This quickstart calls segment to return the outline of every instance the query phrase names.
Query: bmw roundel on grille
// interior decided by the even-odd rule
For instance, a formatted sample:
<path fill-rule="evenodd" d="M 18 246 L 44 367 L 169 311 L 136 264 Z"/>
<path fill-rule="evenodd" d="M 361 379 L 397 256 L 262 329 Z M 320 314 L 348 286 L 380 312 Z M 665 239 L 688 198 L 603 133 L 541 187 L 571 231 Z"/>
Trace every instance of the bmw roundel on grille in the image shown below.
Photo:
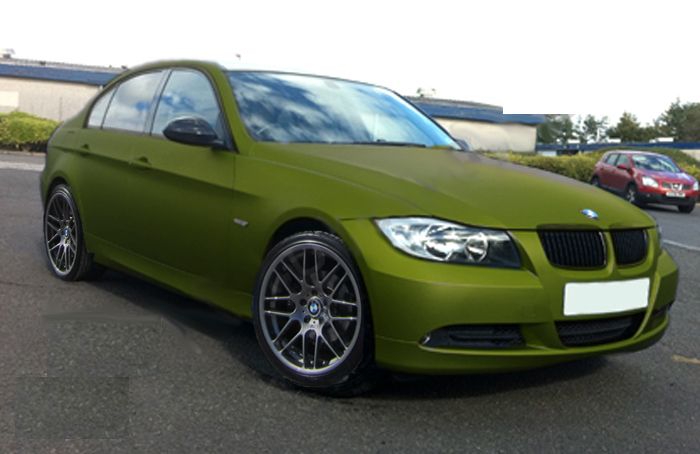
<path fill-rule="evenodd" d="M 580 211 L 583 215 L 590 219 L 597 220 L 599 219 L 598 213 L 590 209 L 584 209 Z"/>

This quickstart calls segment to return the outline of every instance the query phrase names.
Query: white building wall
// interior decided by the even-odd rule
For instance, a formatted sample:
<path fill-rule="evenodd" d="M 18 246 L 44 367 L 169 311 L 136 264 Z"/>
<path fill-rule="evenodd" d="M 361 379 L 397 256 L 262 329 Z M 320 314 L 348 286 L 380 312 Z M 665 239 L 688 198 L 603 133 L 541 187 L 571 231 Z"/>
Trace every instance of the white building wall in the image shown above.
<path fill-rule="evenodd" d="M 493 123 L 477 121 L 449 119 L 445 118 L 434 118 L 456 138 L 466 140 L 472 150 L 483 151 L 507 151 L 530 152 L 535 150 L 537 130 L 536 125 L 531 125 L 511 123 Z"/>
<path fill-rule="evenodd" d="M 98 91 L 98 87 L 80 84 L 4 77 L 0 77 L 0 113 L 5 113 L 17 110 L 45 118 L 61 121 L 71 117 L 80 111 L 85 105 Z"/>
<path fill-rule="evenodd" d="M 700 150 L 694 150 L 696 149 L 692 150 L 682 150 L 683 152 L 697 160 L 700 160 Z M 663 144 L 658 145 L 661 146 L 663 146 Z"/>

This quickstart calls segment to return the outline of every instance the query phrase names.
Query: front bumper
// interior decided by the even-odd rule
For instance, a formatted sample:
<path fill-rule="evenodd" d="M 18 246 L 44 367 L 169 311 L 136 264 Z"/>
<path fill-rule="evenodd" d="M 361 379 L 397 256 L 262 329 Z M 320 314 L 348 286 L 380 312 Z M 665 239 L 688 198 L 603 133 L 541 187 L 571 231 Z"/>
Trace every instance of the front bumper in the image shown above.
<path fill-rule="evenodd" d="M 697 191 L 682 191 L 685 196 L 683 197 L 670 197 L 667 195 L 668 191 L 661 189 L 642 188 L 638 193 L 638 199 L 642 202 L 647 203 L 671 205 L 688 205 L 697 203 L 700 193 Z"/>
<path fill-rule="evenodd" d="M 541 366 L 600 354 L 641 349 L 660 339 L 668 325 L 668 315 L 651 317 L 674 300 L 678 278 L 677 267 L 669 255 L 658 248 L 658 238 L 654 229 L 649 229 L 650 243 L 647 258 L 640 264 L 630 267 L 617 267 L 611 255 L 604 269 L 584 271 L 567 270 L 550 266 L 536 232 L 519 231 L 511 232 L 521 251 L 524 261 L 522 269 L 501 269 L 429 262 L 410 257 L 397 251 L 383 239 L 370 220 L 344 221 L 344 226 L 352 239 L 351 246 L 361 268 L 370 300 L 375 338 L 375 361 L 382 367 L 396 371 L 420 373 L 458 373 L 507 371 Z M 564 317 L 563 312 L 563 293 L 566 282 L 591 282 L 634 279 L 647 276 L 650 280 L 650 302 L 645 310 L 599 316 Z M 425 335 L 446 326 L 500 324 L 517 325 L 524 341 L 523 345 L 510 348 L 432 348 L 420 343 Z M 601 319 L 640 312 L 642 321 L 631 336 L 618 341 L 595 346 L 567 347 L 561 341 L 556 326 L 557 321 Z"/>

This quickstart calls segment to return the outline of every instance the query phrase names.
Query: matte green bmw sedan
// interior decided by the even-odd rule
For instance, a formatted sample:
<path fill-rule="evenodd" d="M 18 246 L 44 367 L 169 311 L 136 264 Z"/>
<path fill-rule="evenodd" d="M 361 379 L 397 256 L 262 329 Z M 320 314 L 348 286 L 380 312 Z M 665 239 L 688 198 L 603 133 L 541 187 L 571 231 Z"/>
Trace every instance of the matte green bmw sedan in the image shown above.
<path fill-rule="evenodd" d="M 180 61 L 149 64 L 122 74 L 104 88 L 79 115 L 64 123 L 51 138 L 41 185 L 45 247 L 51 271 L 62 280 L 95 277 L 103 266 L 130 272 L 252 320 L 262 352 L 279 373 L 297 385 L 338 394 L 365 390 L 378 370 L 444 374 L 518 370 L 612 352 L 638 350 L 660 340 L 669 323 L 668 310 L 675 297 L 678 275 L 676 264 L 662 248 L 656 223 L 646 213 L 599 189 L 547 173 L 495 161 L 462 150 L 442 128 L 403 98 L 385 88 L 333 78 L 261 71 L 230 71 L 211 63 Z"/>

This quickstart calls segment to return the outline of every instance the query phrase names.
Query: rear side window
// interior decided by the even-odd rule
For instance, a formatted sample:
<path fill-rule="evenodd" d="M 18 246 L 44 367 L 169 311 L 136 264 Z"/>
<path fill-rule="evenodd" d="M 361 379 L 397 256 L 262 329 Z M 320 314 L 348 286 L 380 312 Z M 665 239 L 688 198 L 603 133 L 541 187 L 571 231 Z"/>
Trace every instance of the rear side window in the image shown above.
<path fill-rule="evenodd" d="M 218 134 L 220 139 L 224 136 L 221 113 L 215 92 L 208 78 L 199 71 L 191 70 L 174 70 L 169 77 L 159 101 L 157 108 L 152 131 L 153 135 L 163 135 L 163 131 L 172 120 L 185 117 L 196 117 L 206 120 Z"/>
<path fill-rule="evenodd" d="M 148 73 L 130 78 L 119 85 L 108 108 L 103 124 L 103 128 L 115 129 L 136 132 L 144 132 L 147 119 L 153 103 L 155 93 L 162 76 L 162 71 Z"/>
<path fill-rule="evenodd" d="M 611 154 L 607 156 L 605 160 L 605 163 L 609 165 L 615 165 L 615 162 L 618 156 L 618 154 Z"/>
<path fill-rule="evenodd" d="M 114 94 L 114 89 L 110 89 L 109 91 L 101 95 L 101 96 L 93 106 L 88 121 L 88 127 L 99 128 L 101 127 L 104 119 L 105 113 L 111 99 Z"/>

